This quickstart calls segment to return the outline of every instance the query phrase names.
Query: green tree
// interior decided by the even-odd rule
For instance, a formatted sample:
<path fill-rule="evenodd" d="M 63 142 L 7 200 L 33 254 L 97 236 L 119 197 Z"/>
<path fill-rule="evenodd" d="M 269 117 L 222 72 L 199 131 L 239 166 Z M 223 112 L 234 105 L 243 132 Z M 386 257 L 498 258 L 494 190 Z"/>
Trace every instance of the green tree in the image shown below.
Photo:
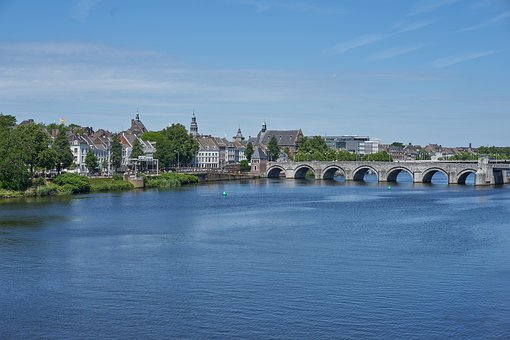
<path fill-rule="evenodd" d="M 392 146 L 402 148 L 404 147 L 404 143 L 400 142 L 394 142 L 390 144 Z"/>
<path fill-rule="evenodd" d="M 87 168 L 90 173 L 95 173 L 98 167 L 98 162 L 97 157 L 96 157 L 91 149 L 90 148 L 87 152 L 85 159 L 85 164 Z"/>
<path fill-rule="evenodd" d="M 30 174 L 27 167 L 20 154 L 19 150 L 21 143 L 20 136 L 13 128 L 15 121 L 15 117 L 0 115 L 0 186 L 6 189 L 13 190 L 25 190 L 30 184 Z"/>
<path fill-rule="evenodd" d="M 34 173 L 34 167 L 41 165 L 39 161 L 44 161 L 41 157 L 41 153 L 49 148 L 50 141 L 50 137 L 42 130 L 42 126 L 31 123 L 24 125 L 18 126 L 15 131 L 19 138 L 20 143 L 18 151 L 23 160 L 28 165 L 32 178 Z"/>
<path fill-rule="evenodd" d="M 240 171 L 243 172 L 247 172 L 251 170 L 250 166 L 248 162 L 248 160 L 242 160 L 240 163 Z"/>
<path fill-rule="evenodd" d="M 176 165 L 179 157 L 179 163 L 190 163 L 197 152 L 199 147 L 197 140 L 187 132 L 186 128 L 181 124 L 172 124 L 172 125 L 158 132 L 153 132 L 145 133 L 141 138 L 152 142 L 156 142 L 156 151 L 154 155 L 159 161 L 160 168 L 168 168 Z"/>
<path fill-rule="evenodd" d="M 52 148 L 56 153 L 57 157 L 56 166 L 57 172 L 60 173 L 62 169 L 64 169 L 68 167 L 72 164 L 73 160 L 73 155 L 70 148 L 69 142 L 65 134 L 66 133 L 59 133 L 55 139 L 53 143 Z"/>
<path fill-rule="evenodd" d="M 58 156 L 55 150 L 51 148 L 48 148 L 39 153 L 38 165 L 42 167 L 46 170 L 50 170 L 56 167 L 57 161 Z"/>
<path fill-rule="evenodd" d="M 251 161 L 251 158 L 254 152 L 253 144 L 250 142 L 249 141 L 244 152 L 245 156 L 248 161 Z"/>
<path fill-rule="evenodd" d="M 111 152 L 110 157 L 111 165 L 116 173 L 119 168 L 120 168 L 122 160 L 122 146 L 120 142 L 120 139 L 118 135 L 114 135 L 112 139 L 110 151 Z"/>
<path fill-rule="evenodd" d="M 139 138 L 136 138 L 133 143 L 131 154 L 131 157 L 129 158 L 137 158 L 140 156 L 144 155 L 144 153 L 142 145 L 138 139 Z"/>
<path fill-rule="evenodd" d="M 392 162 L 393 160 L 390 154 L 385 151 L 379 151 L 379 152 L 372 154 L 365 155 L 363 156 L 363 160 L 368 161 L 375 161 L 388 162 Z"/>
<path fill-rule="evenodd" d="M 313 154 L 317 152 L 321 154 L 324 154 L 328 149 L 328 147 L 324 139 L 320 136 L 314 136 L 312 137 L 304 137 L 300 140 L 298 150 L 301 151 L 306 154 L 308 153 Z"/>
<path fill-rule="evenodd" d="M 273 135 L 270 140 L 268 146 L 267 150 L 268 152 L 268 158 L 270 161 L 274 161 L 278 158 L 280 151 L 276 137 Z"/>

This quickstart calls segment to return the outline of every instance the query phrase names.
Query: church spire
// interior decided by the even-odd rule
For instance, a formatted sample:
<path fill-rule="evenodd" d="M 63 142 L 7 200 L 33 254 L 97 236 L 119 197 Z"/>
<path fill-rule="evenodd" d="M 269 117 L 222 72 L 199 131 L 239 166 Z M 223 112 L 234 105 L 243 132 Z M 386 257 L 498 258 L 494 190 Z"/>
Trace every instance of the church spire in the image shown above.
<path fill-rule="evenodd" d="M 193 110 L 192 119 L 190 127 L 190 134 L 193 136 L 198 136 L 198 125 L 197 123 L 195 113 L 193 108 Z"/>

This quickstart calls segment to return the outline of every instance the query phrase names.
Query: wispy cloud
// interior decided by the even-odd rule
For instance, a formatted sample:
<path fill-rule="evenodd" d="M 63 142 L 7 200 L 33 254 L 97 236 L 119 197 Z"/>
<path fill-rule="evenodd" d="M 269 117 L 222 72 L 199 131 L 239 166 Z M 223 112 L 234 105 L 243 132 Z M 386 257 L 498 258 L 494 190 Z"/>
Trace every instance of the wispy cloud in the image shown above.
<path fill-rule="evenodd" d="M 375 60 L 386 59 L 395 57 L 416 51 L 430 45 L 431 44 L 419 44 L 415 45 L 388 49 L 375 53 L 368 57 L 369 60 Z"/>
<path fill-rule="evenodd" d="M 435 11 L 443 7 L 447 6 L 452 5 L 460 1 L 461 0 L 422 0 L 414 5 L 410 12 L 405 15 L 408 17 L 425 14 L 431 12 Z"/>
<path fill-rule="evenodd" d="M 481 58 L 487 56 L 495 54 L 499 52 L 495 50 L 491 50 L 487 51 L 480 51 L 464 53 L 457 54 L 450 56 L 442 58 L 437 59 L 433 61 L 432 66 L 436 68 L 443 68 L 447 67 L 463 62 Z"/>
<path fill-rule="evenodd" d="M 335 45 L 327 49 L 327 51 L 333 54 L 341 54 L 353 49 L 357 48 L 374 43 L 387 38 L 387 35 L 369 34 L 371 35 L 366 35 L 360 36 L 348 41 L 341 43 Z"/>
<path fill-rule="evenodd" d="M 274 0 L 239 0 L 240 3 L 252 6 L 256 8 L 259 12 L 264 12 L 276 9 L 281 9 L 290 11 L 295 12 L 300 12 L 320 14 L 342 14 L 343 10 L 338 7 L 330 7 L 319 5 L 316 3 L 308 1 L 296 1 Z"/>
<path fill-rule="evenodd" d="M 73 3 L 72 8 L 72 12 L 71 14 L 73 18 L 80 21 L 84 21 L 89 15 L 90 13 L 93 9 L 101 0 L 74 0 Z"/>
<path fill-rule="evenodd" d="M 510 11 L 506 11 L 508 12 L 502 13 L 502 14 L 492 18 L 487 21 L 483 23 L 464 28 L 458 31 L 459 32 L 464 32 L 476 30 L 484 28 L 498 23 L 499 22 L 510 19 Z"/>
<path fill-rule="evenodd" d="M 362 35 L 342 43 L 337 44 L 330 47 L 326 49 L 326 52 L 332 54 L 342 54 L 353 49 L 361 47 L 375 43 L 388 38 L 395 35 L 420 29 L 426 27 L 434 22 L 431 20 L 423 20 L 421 21 L 400 21 L 394 24 L 390 32 L 383 34 L 368 34 Z"/>
<path fill-rule="evenodd" d="M 393 28 L 397 33 L 401 33 L 408 32 L 420 29 L 430 25 L 435 21 L 433 20 L 422 20 L 418 21 L 414 21 L 412 22 L 406 21 L 400 21 L 394 24 Z"/>

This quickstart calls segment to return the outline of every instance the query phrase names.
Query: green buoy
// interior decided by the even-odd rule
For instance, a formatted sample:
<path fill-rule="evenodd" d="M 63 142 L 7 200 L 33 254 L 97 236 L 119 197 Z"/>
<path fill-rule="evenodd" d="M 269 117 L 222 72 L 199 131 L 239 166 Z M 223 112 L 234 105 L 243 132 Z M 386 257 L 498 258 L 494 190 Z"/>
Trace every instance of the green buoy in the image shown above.
<path fill-rule="evenodd" d="M 387 190 L 391 190 L 390 191 L 393 189 L 391 188 L 393 187 L 389 186 L 388 185 Z"/>
<path fill-rule="evenodd" d="M 224 197 L 228 197 L 226 196 L 228 195 L 226 191 L 224 191 L 223 194 Z"/>

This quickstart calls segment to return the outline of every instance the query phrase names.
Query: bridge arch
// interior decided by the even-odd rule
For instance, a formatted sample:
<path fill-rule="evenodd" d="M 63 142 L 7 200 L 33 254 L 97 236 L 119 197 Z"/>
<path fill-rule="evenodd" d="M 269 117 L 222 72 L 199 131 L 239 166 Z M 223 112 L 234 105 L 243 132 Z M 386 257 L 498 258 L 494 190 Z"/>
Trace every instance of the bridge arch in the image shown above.
<path fill-rule="evenodd" d="M 456 182 L 458 184 L 466 184 L 466 180 L 467 178 L 470 174 L 474 174 L 476 177 L 476 172 L 478 172 L 474 169 L 466 169 L 462 171 L 457 175 Z"/>
<path fill-rule="evenodd" d="M 275 166 L 271 166 L 267 171 L 267 177 L 270 178 L 280 178 L 281 172 L 285 173 L 286 176 L 286 171 L 284 167 L 277 165 L 273 165 Z"/>
<path fill-rule="evenodd" d="M 346 174 L 345 170 L 341 167 L 337 165 L 329 165 L 323 170 L 322 174 L 322 178 L 325 179 L 331 180 L 334 179 L 334 176 L 338 171 L 343 173 L 344 177 Z"/>
<path fill-rule="evenodd" d="M 409 169 L 403 166 L 396 166 L 398 167 L 391 168 L 391 169 L 387 171 L 387 182 L 397 182 L 397 178 L 399 174 L 403 171 L 409 173 L 413 178 L 413 172 Z"/>
<path fill-rule="evenodd" d="M 372 166 L 367 165 L 363 165 L 361 166 L 360 166 L 353 171 L 353 180 L 356 181 L 363 181 L 364 179 L 365 174 L 369 171 L 371 171 L 375 173 L 377 177 L 378 181 L 379 179 L 379 175 L 378 171 L 373 168 Z"/>
<path fill-rule="evenodd" d="M 315 176 L 316 172 L 315 170 L 311 165 L 305 164 L 301 164 L 295 168 L 294 174 L 294 178 L 299 179 L 297 178 L 302 179 L 306 178 L 306 174 L 308 171 L 312 171 L 314 174 Z"/>
<path fill-rule="evenodd" d="M 441 168 L 436 167 L 434 168 L 430 168 L 424 171 L 423 174 L 423 183 L 431 183 L 432 181 L 432 177 L 438 172 L 443 173 L 446 177 L 448 181 L 448 183 L 450 182 L 448 173 L 443 169 Z"/>

